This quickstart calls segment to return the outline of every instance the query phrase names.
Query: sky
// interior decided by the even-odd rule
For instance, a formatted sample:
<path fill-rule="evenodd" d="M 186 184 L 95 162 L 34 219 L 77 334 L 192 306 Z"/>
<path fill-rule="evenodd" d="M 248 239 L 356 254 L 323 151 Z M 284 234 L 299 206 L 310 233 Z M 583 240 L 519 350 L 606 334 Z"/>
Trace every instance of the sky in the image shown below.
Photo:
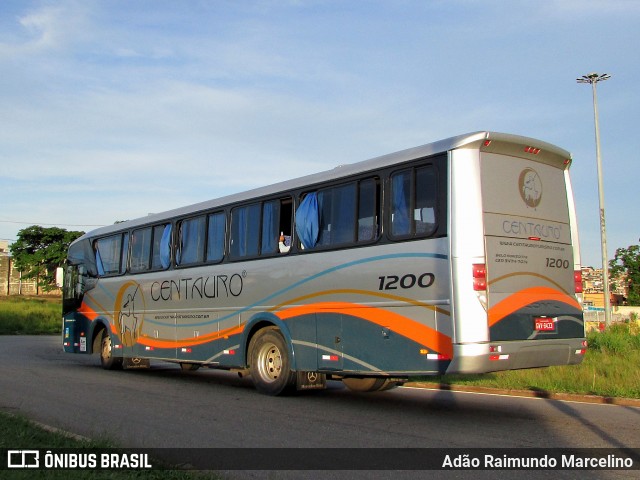
<path fill-rule="evenodd" d="M 608 252 L 640 243 L 639 191 L 640 89 L 635 79 L 640 77 L 640 0 L 255 0 L 138 0 L 1 0 L 0 11 L 0 239 L 15 241 L 19 230 L 35 224 L 84 231 L 257 187 L 474 131 L 489 130 L 533 137 L 562 147 L 574 155 L 571 172 L 577 208 L 582 264 L 601 267 L 599 211 L 592 87 L 576 83 L 576 78 L 593 72 L 608 73 L 612 78 L 597 85 Z"/>

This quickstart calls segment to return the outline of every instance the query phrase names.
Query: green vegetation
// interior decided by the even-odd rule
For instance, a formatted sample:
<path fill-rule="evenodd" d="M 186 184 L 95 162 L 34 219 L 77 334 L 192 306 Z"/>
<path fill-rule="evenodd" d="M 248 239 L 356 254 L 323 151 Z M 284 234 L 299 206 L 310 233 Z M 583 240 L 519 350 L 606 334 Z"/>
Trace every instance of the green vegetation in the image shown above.
<path fill-rule="evenodd" d="M 102 449 L 115 448 L 111 441 L 104 439 L 95 441 L 78 439 L 56 432 L 51 432 L 23 418 L 0 412 L 0 448 L 15 449 L 69 449 L 80 454 L 82 449 Z M 68 480 L 84 479 L 88 480 L 99 479 L 119 480 L 146 479 L 192 480 L 199 479 L 212 479 L 220 477 L 200 473 L 175 470 L 149 470 L 145 471 L 127 470 L 58 470 L 31 469 L 27 470 L 7 470 L 2 473 L 2 478 L 9 480 L 53 479 Z"/>
<path fill-rule="evenodd" d="M 587 336 L 589 346 L 584 360 L 581 365 L 560 366 L 538 369 L 506 371 L 480 375 L 452 375 L 437 377 L 421 377 L 415 380 L 444 385 L 459 385 L 495 388 L 507 390 L 525 390 L 538 392 L 583 394 L 610 397 L 640 398 L 640 329 L 637 322 L 612 325 L 606 332 L 591 331 Z"/>
<path fill-rule="evenodd" d="M 59 334 L 62 328 L 61 318 L 62 314 L 61 301 L 59 297 L 24 297 L 16 296 L 4 297 L 0 296 L 0 334 L 4 335 L 11 334 L 23 335 L 26 334 Z"/>
<path fill-rule="evenodd" d="M 627 248 L 620 248 L 616 249 L 614 260 L 610 260 L 610 278 L 615 279 L 612 286 L 615 287 L 617 283 L 626 283 L 627 291 L 627 301 L 629 305 L 640 305 L 640 245 L 632 245 Z"/>
<path fill-rule="evenodd" d="M 18 238 L 10 247 L 11 252 L 15 266 L 19 271 L 23 272 L 23 278 L 28 279 L 33 278 L 37 279 L 38 285 L 46 292 L 56 288 L 55 277 L 57 268 L 65 264 L 68 249 L 70 244 L 85 233 L 80 231 L 69 231 L 56 227 L 45 227 L 34 225 L 21 230 L 17 233 Z"/>

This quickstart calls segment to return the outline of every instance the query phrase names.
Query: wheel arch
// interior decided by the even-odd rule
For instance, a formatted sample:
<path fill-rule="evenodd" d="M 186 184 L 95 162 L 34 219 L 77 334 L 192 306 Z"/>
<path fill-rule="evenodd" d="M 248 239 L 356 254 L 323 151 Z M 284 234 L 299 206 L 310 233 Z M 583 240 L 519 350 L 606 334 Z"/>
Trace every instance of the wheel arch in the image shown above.
<path fill-rule="evenodd" d="M 109 334 L 113 333 L 111 331 L 110 325 L 107 319 L 102 317 L 98 317 L 92 324 L 92 327 L 90 331 L 90 342 L 88 342 L 91 350 L 87 353 L 92 354 L 98 352 L 100 352 L 101 344 L 102 333 L 105 329 Z"/>
<path fill-rule="evenodd" d="M 245 366 L 249 366 L 249 345 L 254 335 L 263 328 L 276 327 L 281 333 L 284 338 L 290 358 L 291 370 L 297 370 L 296 363 L 296 358 L 291 334 L 287 325 L 282 320 L 272 313 L 266 312 L 253 315 L 245 326 L 242 339 L 242 350 L 244 357 L 244 362 Z"/>

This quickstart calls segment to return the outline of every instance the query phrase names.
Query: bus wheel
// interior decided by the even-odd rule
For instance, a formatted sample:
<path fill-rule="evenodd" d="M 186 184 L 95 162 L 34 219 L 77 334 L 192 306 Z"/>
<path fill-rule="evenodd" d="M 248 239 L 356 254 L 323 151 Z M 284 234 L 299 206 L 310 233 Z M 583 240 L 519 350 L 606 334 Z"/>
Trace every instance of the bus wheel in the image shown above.
<path fill-rule="evenodd" d="M 372 392 L 389 390 L 398 386 L 398 382 L 389 379 L 370 377 L 363 378 L 345 378 L 342 380 L 344 385 L 351 390 L 357 392 Z"/>
<path fill-rule="evenodd" d="M 287 393 L 295 388 L 295 372 L 291 371 L 287 345 L 280 331 L 275 327 L 270 327 L 259 330 L 252 338 L 249 345 L 249 353 L 251 377 L 255 387 L 259 392 L 271 395 L 276 395 Z"/>
<path fill-rule="evenodd" d="M 100 353 L 100 359 L 102 368 L 107 370 L 111 370 L 118 369 L 122 368 L 123 362 L 123 358 L 119 357 L 114 357 L 113 352 L 113 347 L 111 338 L 109 333 L 105 328 L 102 333 Z"/>

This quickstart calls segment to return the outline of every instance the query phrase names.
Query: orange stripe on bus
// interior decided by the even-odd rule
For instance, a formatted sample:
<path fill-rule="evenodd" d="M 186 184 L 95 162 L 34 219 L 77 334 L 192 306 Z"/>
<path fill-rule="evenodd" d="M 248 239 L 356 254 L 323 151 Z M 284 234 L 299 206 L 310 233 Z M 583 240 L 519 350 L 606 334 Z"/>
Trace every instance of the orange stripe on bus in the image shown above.
<path fill-rule="evenodd" d="M 324 302 L 294 307 L 276 313 L 277 316 L 283 320 L 307 314 L 322 313 L 338 313 L 358 317 L 384 327 L 390 327 L 395 332 L 448 357 L 452 359 L 453 351 L 451 338 L 431 328 L 393 312 L 364 305 L 341 302 Z"/>
<path fill-rule="evenodd" d="M 564 293 L 548 287 L 532 287 L 520 291 L 512 295 L 501 301 L 489 309 L 488 314 L 488 323 L 490 327 L 497 323 L 507 316 L 527 306 L 540 301 L 549 301 L 549 300 L 561 302 L 571 306 L 581 311 L 581 306 L 575 299 Z"/>
<path fill-rule="evenodd" d="M 270 309 L 272 312 L 283 309 L 284 307 L 322 296 L 333 295 L 353 295 L 370 296 L 406 303 L 440 313 L 449 316 L 450 312 L 447 310 L 437 306 L 424 303 L 413 299 L 391 294 L 379 292 L 374 292 L 366 290 L 350 289 L 336 289 L 332 290 L 321 291 L 291 299 Z M 368 305 L 353 304 L 353 308 L 366 307 Z"/>
<path fill-rule="evenodd" d="M 83 302 L 82 303 L 80 307 L 77 311 L 82 314 L 86 317 L 91 321 L 94 321 L 99 315 L 96 311 L 91 308 L 87 303 Z"/>
<path fill-rule="evenodd" d="M 139 338 L 137 343 L 143 345 L 158 348 L 173 348 L 194 346 L 203 344 L 226 337 L 241 333 L 243 326 L 237 326 L 225 330 L 197 337 L 177 340 L 157 339 L 144 335 Z"/>

